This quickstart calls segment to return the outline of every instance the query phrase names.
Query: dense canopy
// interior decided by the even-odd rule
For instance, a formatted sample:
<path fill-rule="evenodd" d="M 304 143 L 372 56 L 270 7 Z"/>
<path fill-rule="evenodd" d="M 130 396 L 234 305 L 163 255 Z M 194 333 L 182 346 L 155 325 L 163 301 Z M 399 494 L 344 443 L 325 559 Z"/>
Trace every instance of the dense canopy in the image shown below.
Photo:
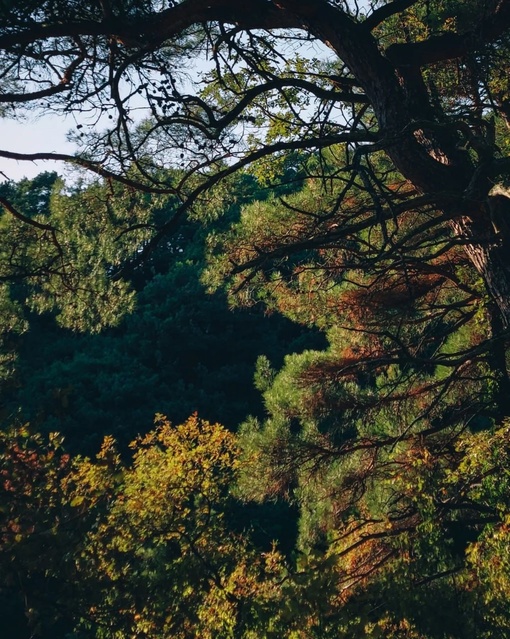
<path fill-rule="evenodd" d="M 0 3 L 0 116 L 10 121 L 52 113 L 68 117 L 76 155 L 0 148 L 0 157 L 14 161 L 61 160 L 79 169 L 66 182 L 48 174 L 34 182 L 8 183 L 1 188 L 0 304 L 4 349 L 2 377 L 9 406 L 21 402 L 14 373 L 26 377 L 30 359 L 16 369 L 16 344 L 36 313 L 49 313 L 61 326 L 80 331 L 110 331 L 107 364 L 113 369 L 135 340 L 150 357 L 127 378 L 145 377 L 142 392 L 163 399 L 172 367 L 213 405 L 224 395 L 197 382 L 219 374 L 227 385 L 249 366 L 266 411 L 247 409 L 234 436 L 195 417 L 173 431 L 169 424 L 136 441 L 133 462 L 122 460 L 108 438 L 97 461 L 60 457 L 38 437 L 5 430 L 2 457 L 6 462 L 4 492 L 22 491 L 23 500 L 5 513 L 6 562 L 28 572 L 26 591 L 16 586 L 10 596 L 47 611 L 40 597 L 41 574 L 59 582 L 58 569 L 37 564 L 34 577 L 22 559 L 24 545 L 37 556 L 37 526 L 49 523 L 59 543 L 73 545 L 62 575 L 87 585 L 66 595 L 53 582 L 57 609 L 68 606 L 75 611 L 48 615 L 85 636 L 190 637 L 393 637 L 430 639 L 504 636 L 510 617 L 505 595 L 510 578 L 508 569 L 510 377 L 507 351 L 510 326 L 510 0 L 230 0 L 112 1 L 51 0 Z M 229 372 L 210 363 L 215 356 L 206 335 L 214 332 L 201 305 L 188 321 L 179 310 L 202 295 L 201 286 L 228 292 L 230 305 L 282 316 L 302 327 L 293 334 L 288 324 L 265 324 L 282 330 L 282 343 L 260 338 L 257 365 L 244 331 L 232 330 L 229 347 L 238 355 Z M 274 532 L 285 553 L 256 540 L 242 521 L 247 507 L 287 503 L 298 525 L 296 545 Z M 179 353 L 160 336 L 174 331 L 193 338 Z M 170 473 L 196 461 L 197 475 L 172 485 Z M 62 413 L 77 400 L 76 381 L 60 394 Z M 82 505 L 80 490 L 95 508 L 80 510 L 76 535 L 65 524 Z M 23 488 L 45 463 L 52 472 L 33 491 Z M 28 613 L 30 628 L 53 632 L 41 612 Z M 94 601 L 93 565 L 98 568 L 97 585 L 108 594 L 102 606 Z M 159 471 L 177 505 L 165 511 Z M 218 460 L 217 439 L 228 444 L 228 458 Z M 182 451 L 179 435 L 201 443 Z M 172 601 L 162 598 L 158 583 L 174 593 Z M 32 521 L 39 502 L 44 523 Z M 216 603 L 224 617 L 210 615 Z M 176 515 L 191 514 L 186 524 Z"/>
<path fill-rule="evenodd" d="M 367 216 L 363 207 L 308 241 L 321 244 L 357 238 L 363 229 L 381 227 L 413 210 L 438 211 L 427 233 L 449 234 L 448 242 L 462 244 L 498 309 L 502 326 L 510 321 L 505 211 L 506 196 L 492 191 L 507 172 L 505 131 L 507 119 L 506 35 L 510 10 L 505 0 L 473 0 L 469 2 L 409 0 L 365 3 L 254 0 L 247 3 L 186 0 L 165 6 L 157 2 L 81 2 L 4 3 L 0 36 L 3 115 L 15 118 L 32 109 L 74 114 L 81 151 L 70 161 L 145 191 L 174 194 L 179 202 L 172 215 L 154 228 L 144 219 L 133 220 L 128 229 L 148 225 L 143 257 L 202 199 L 240 167 L 255 166 L 269 179 L 276 173 L 266 168 L 293 150 L 318 157 L 318 164 L 304 170 L 343 185 L 336 198 L 339 211 L 352 191 L 363 192 L 372 202 L 373 217 Z M 416 251 L 415 241 L 398 240 L 400 254 L 410 261 Z M 396 251 L 389 239 L 379 252 L 392 259 Z M 4 158 L 23 159 L 14 149 L 0 151 Z M 372 263 L 377 257 L 363 253 L 355 258 Z M 43 152 L 24 159 L 51 157 Z M 170 176 L 164 168 L 180 169 Z M 38 228 L 40 232 L 52 233 L 52 228 Z"/>

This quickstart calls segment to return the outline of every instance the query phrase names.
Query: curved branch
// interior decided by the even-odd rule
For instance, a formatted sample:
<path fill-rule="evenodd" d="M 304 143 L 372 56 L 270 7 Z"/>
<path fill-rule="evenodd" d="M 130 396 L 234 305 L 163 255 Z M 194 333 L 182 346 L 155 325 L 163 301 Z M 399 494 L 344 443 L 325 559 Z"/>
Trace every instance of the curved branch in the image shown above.
<path fill-rule="evenodd" d="M 292 15 L 283 11 L 272 3 L 264 0 L 245 0 L 241 5 L 235 0 L 185 0 L 170 8 L 145 17 L 137 16 L 132 19 L 108 15 L 99 21 L 87 20 L 80 20 L 57 23 L 31 23 L 26 29 L 0 34 L 0 49 L 9 49 L 16 46 L 25 45 L 37 40 L 83 35 L 92 36 L 113 36 L 123 45 L 136 48 L 140 47 L 155 48 L 168 39 L 182 33 L 189 27 L 195 24 L 203 24 L 213 21 L 228 22 L 241 25 L 245 28 L 281 28 L 298 27 L 299 23 Z"/>
<path fill-rule="evenodd" d="M 152 186 L 124 176 L 115 173 L 105 168 L 99 163 L 76 156 L 58 153 L 40 153 L 28 154 L 12 152 L 4 150 L 0 150 L 0 157 L 13 160 L 22 161 L 62 161 L 88 170 L 106 179 L 118 182 L 146 193 L 167 194 L 175 194 L 176 190 L 172 187 L 160 187 Z"/>
<path fill-rule="evenodd" d="M 85 56 L 81 54 L 67 67 L 63 74 L 59 84 L 47 88 L 42 90 L 23 94 L 15 93 L 6 93 L 0 94 L 0 102 L 17 103 L 33 101 L 60 93 L 70 89 L 74 72 L 83 60 Z"/>
<path fill-rule="evenodd" d="M 364 27 L 372 30 L 379 26 L 383 21 L 396 14 L 406 10 L 418 2 L 420 0 L 393 0 L 393 2 L 387 4 L 374 11 L 363 23 Z"/>
<path fill-rule="evenodd" d="M 9 201 L 4 198 L 0 196 L 0 205 L 2 206 L 14 217 L 25 224 L 32 226 L 40 230 L 47 231 L 54 233 L 57 230 L 52 225 L 46 224 L 41 223 L 20 213 Z"/>
<path fill-rule="evenodd" d="M 404 43 L 391 45 L 386 51 L 386 57 L 398 67 L 419 67 L 433 63 L 461 57 L 480 48 L 484 45 L 499 39 L 510 27 L 510 0 L 501 0 L 491 15 L 478 23 L 474 29 L 463 34 L 447 33 L 437 36 L 433 36 L 426 40 L 420 42 Z"/>

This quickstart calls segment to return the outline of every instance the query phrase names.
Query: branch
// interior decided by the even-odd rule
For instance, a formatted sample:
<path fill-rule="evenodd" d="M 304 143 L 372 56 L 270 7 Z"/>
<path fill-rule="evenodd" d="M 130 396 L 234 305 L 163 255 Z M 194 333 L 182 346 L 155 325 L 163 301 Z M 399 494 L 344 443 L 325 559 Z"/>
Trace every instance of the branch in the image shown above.
<path fill-rule="evenodd" d="M 171 187 L 159 187 L 151 186 L 130 178 L 119 175 L 103 167 L 100 163 L 77 156 L 58 153 L 40 153 L 28 154 L 12 152 L 0 149 L 0 157 L 20 161 L 60 161 L 75 165 L 88 170 L 106 179 L 113 180 L 146 193 L 167 194 L 175 194 L 175 188 Z"/>
<path fill-rule="evenodd" d="M 393 2 L 387 4 L 374 11 L 363 23 L 364 27 L 370 30 L 374 29 L 385 20 L 390 17 L 407 9 L 418 2 L 420 0 L 393 0 Z"/>
<path fill-rule="evenodd" d="M 299 23 L 295 17 L 265 0 L 246 0 L 240 5 L 237 0 L 185 0 L 170 8 L 153 14 L 145 18 L 138 16 L 132 19 L 107 14 L 102 21 L 80 20 L 57 23 L 32 23 L 24 30 L 12 31 L 0 36 L 0 49 L 9 49 L 16 46 L 29 44 L 37 40 L 83 35 L 92 36 L 113 36 L 120 43 L 128 47 L 154 49 L 170 38 L 182 34 L 186 29 L 195 24 L 204 24 L 215 21 L 242 25 L 243 28 L 285 28 L 298 27 Z"/>
<path fill-rule="evenodd" d="M 85 57 L 82 53 L 67 67 L 59 83 L 45 89 L 38 91 L 21 94 L 17 93 L 8 93 L 0 94 L 0 102 L 8 102 L 8 103 L 33 101 L 60 93 L 71 88 L 73 74 Z"/>
<path fill-rule="evenodd" d="M 397 67 L 407 67 L 411 66 L 418 67 L 437 62 L 462 57 L 474 50 L 480 49 L 485 44 L 495 41 L 510 28 L 510 0 L 501 0 L 492 14 L 485 19 L 480 21 L 473 30 L 460 34 L 448 33 L 438 36 L 433 36 L 427 40 L 419 42 L 396 44 L 390 46 L 386 51 L 386 55 Z"/>
<path fill-rule="evenodd" d="M 0 49 L 9 49 L 21 45 L 26 45 L 32 43 L 37 40 L 45 40 L 51 38 L 56 38 L 85 35 L 92 36 L 106 35 L 113 32 L 114 22 L 107 20 L 100 22 L 88 20 L 82 21 L 74 21 L 52 24 L 31 22 L 29 27 L 23 30 L 6 33 L 0 36 Z"/>
<path fill-rule="evenodd" d="M 220 132 L 224 130 L 238 118 L 240 117 L 243 111 L 250 107 L 257 97 L 273 90 L 281 91 L 286 87 L 303 89 L 321 99 L 336 102 L 345 102 L 361 104 L 370 104 L 366 96 L 360 93 L 345 92 L 322 88 L 309 81 L 298 78 L 275 78 L 270 81 L 253 87 L 247 90 L 239 101 L 230 111 L 222 113 L 221 117 L 217 118 L 212 108 L 203 100 L 196 96 L 183 96 L 177 101 L 184 105 L 196 105 L 201 108 L 207 119 L 207 123 L 202 117 L 191 115 L 183 115 L 158 118 L 157 123 L 154 129 L 173 124 L 182 124 L 194 127 L 210 140 L 217 139 Z"/>
<path fill-rule="evenodd" d="M 163 238 L 172 233 L 178 226 L 185 213 L 193 206 L 200 196 L 203 193 L 222 180 L 248 165 L 267 156 L 283 151 L 314 148 L 326 148 L 340 143 L 353 141 L 366 142 L 374 139 L 375 135 L 364 132 L 353 132 L 327 138 L 318 138 L 281 142 L 261 148 L 246 156 L 236 163 L 215 174 L 190 193 L 168 222 L 162 225 L 155 236 L 146 244 L 143 250 L 139 253 L 134 261 L 129 264 L 129 269 L 134 268 L 145 260 L 152 252 Z M 115 280 L 125 275 L 125 268 L 113 275 Z"/>
<path fill-rule="evenodd" d="M 4 198 L 0 196 L 0 204 L 14 217 L 20 221 L 26 224 L 34 227 L 40 230 L 47 231 L 54 233 L 57 230 L 52 225 L 46 224 L 41 223 L 35 220 L 24 215 L 14 208 L 11 203 Z"/>
<path fill-rule="evenodd" d="M 52 86 L 42 90 L 26 93 L 5 93 L 0 95 L 0 103 L 20 103 L 33 101 L 61 93 L 64 91 L 70 89 L 68 83 L 60 83 L 60 84 Z"/>

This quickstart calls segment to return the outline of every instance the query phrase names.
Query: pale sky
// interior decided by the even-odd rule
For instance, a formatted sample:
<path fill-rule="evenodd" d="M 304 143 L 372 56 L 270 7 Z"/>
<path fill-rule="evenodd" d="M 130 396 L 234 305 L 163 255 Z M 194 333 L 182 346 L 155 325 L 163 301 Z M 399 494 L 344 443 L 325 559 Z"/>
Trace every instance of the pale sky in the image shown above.
<path fill-rule="evenodd" d="M 37 121 L 16 122 L 7 118 L 0 118 L 0 150 L 22 153 L 56 152 L 73 154 L 74 145 L 66 141 L 66 133 L 72 127 L 73 121 L 52 115 L 40 117 Z M 17 181 L 24 177 L 32 178 L 39 173 L 46 170 L 55 170 L 60 173 L 64 171 L 61 163 L 49 162 L 32 162 L 8 160 L 0 157 L 0 182 L 10 179 Z"/>
<path fill-rule="evenodd" d="M 13 121 L 8 116 L 0 119 L 0 151 L 7 151 L 21 153 L 48 153 L 53 152 L 73 155 L 76 151 L 75 145 L 67 141 L 66 134 L 71 130 L 76 131 L 76 121 L 72 115 L 65 117 L 51 113 L 46 116 L 41 115 L 37 118 L 28 119 L 24 122 Z M 8 160 L 0 157 L 0 183 L 9 180 L 19 181 L 24 177 L 31 178 L 44 171 L 55 171 L 64 176 L 69 165 L 59 162 L 41 161 L 37 162 Z M 314 41 L 299 43 L 299 53 L 305 57 L 321 57 L 329 55 L 327 47 L 319 42 Z M 186 87 L 186 77 L 189 84 L 198 69 L 201 73 L 210 67 L 210 63 L 202 60 L 194 60 L 195 68 L 191 68 L 193 63 L 183 76 L 183 86 Z M 289 43 L 289 55 L 293 55 L 292 47 Z M 140 118 L 148 114 L 141 109 Z M 105 120 L 106 127 L 110 123 Z"/>

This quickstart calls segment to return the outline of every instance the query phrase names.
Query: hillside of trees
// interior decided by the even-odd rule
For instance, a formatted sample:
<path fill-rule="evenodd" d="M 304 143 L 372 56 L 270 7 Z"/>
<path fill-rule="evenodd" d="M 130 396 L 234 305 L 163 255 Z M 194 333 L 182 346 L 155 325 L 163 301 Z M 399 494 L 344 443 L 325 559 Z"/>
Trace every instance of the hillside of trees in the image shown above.
<path fill-rule="evenodd" d="M 20 162 L 60 160 L 72 169 L 64 176 L 46 169 L 33 179 L 5 179 L 0 190 L 0 610 L 8 636 L 24 639 L 337 639 L 495 639 L 508 637 L 510 573 L 510 0 L 170 0 L 29 1 L 0 3 L 0 118 L 12 122 L 51 114 L 69 118 L 76 154 L 0 148 L 0 159 Z"/>

